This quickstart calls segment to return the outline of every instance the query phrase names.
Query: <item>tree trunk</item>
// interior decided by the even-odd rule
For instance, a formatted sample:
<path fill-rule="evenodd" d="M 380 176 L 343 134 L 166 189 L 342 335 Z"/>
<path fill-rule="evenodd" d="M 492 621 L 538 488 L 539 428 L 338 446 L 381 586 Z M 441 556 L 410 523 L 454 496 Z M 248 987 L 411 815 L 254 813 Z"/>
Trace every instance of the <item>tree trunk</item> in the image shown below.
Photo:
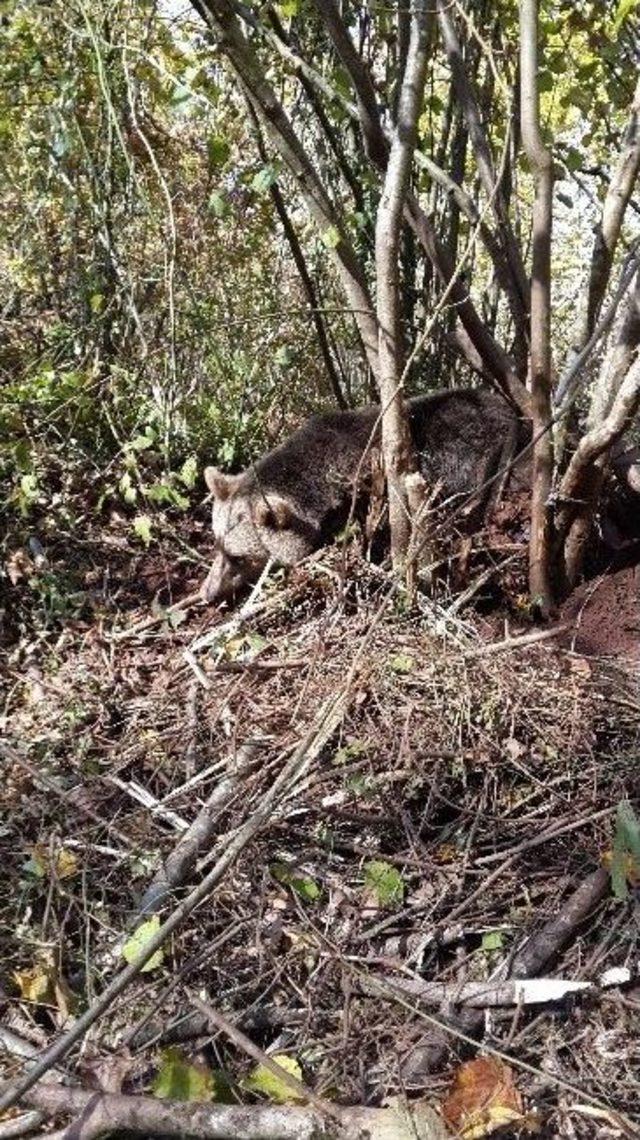
<path fill-rule="evenodd" d="M 451 70 L 458 101 L 468 129 L 482 185 L 497 223 L 505 261 L 498 268 L 509 301 L 517 336 L 526 337 L 528 325 L 529 289 L 519 247 L 515 239 L 504 200 L 499 178 L 496 172 L 491 151 L 482 124 L 477 98 L 467 75 L 450 5 L 444 0 L 437 0 L 438 19 L 445 49 Z"/>
<path fill-rule="evenodd" d="M 537 43 L 538 31 L 538 0 L 520 0 L 521 127 L 523 144 L 532 169 L 535 185 L 535 198 L 533 210 L 533 242 L 531 298 L 530 380 L 534 440 L 530 551 L 529 556 L 529 587 L 532 600 L 544 617 L 548 617 L 553 599 L 551 580 L 551 541 L 549 504 L 553 466 L 553 448 L 551 432 L 551 350 L 550 346 L 551 278 L 550 255 L 551 251 L 553 169 L 551 153 L 544 145 L 540 134 Z"/>
<path fill-rule="evenodd" d="M 388 493 L 392 564 L 396 572 L 404 574 L 411 533 L 411 521 L 405 479 L 414 467 L 413 449 L 407 416 L 403 400 L 403 356 L 400 324 L 399 249 L 404 206 L 407 195 L 426 73 L 428 40 L 427 0 L 414 0 L 408 54 L 398 104 L 397 123 L 394 131 L 376 223 L 377 312 L 379 331 L 378 357 L 380 366 L 379 384 L 382 407 L 382 447 Z"/>

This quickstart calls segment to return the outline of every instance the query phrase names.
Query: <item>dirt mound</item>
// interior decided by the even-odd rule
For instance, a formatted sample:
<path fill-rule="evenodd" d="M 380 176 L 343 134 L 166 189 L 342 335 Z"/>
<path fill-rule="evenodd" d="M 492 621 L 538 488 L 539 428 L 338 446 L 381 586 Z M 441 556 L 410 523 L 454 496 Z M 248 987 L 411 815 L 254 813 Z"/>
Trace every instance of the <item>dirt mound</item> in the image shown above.
<path fill-rule="evenodd" d="M 623 569 L 610 575 L 602 576 L 585 584 L 573 593 L 562 609 L 561 620 L 570 624 L 569 640 L 576 652 L 586 655 L 616 659 L 621 665 L 640 666 L 640 565 Z"/>

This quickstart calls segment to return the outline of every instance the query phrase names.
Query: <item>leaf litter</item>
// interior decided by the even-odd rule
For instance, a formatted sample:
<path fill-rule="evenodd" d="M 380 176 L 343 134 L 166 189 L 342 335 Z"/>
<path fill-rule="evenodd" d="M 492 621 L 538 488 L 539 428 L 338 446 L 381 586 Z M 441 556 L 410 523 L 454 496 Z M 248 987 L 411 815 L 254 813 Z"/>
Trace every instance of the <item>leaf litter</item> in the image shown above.
<path fill-rule="evenodd" d="M 464 1032 L 466 1011 L 455 1003 L 456 986 L 508 976 L 508 961 L 610 855 L 615 883 L 551 966 L 561 977 L 584 981 L 637 960 L 637 937 L 622 884 L 625 866 L 636 861 L 638 719 L 628 678 L 549 642 L 501 656 L 468 656 L 488 634 L 481 618 L 452 618 L 429 598 L 407 612 L 381 572 L 349 554 L 331 551 L 267 585 L 259 608 L 219 643 L 211 635 L 226 617 L 196 606 L 181 619 L 114 642 L 115 617 L 71 622 L 34 652 L 9 658 L 7 720 L 14 751 L 3 763 L 4 924 L 0 936 L 10 1016 L 27 1015 L 51 1036 L 69 1013 L 57 1005 L 50 966 L 43 1000 L 29 992 L 29 971 L 38 980 L 36 944 L 56 943 L 55 970 L 80 1007 L 112 977 L 118 945 L 134 955 L 146 925 L 138 909 L 146 886 L 178 841 L 167 813 L 192 822 L 244 747 L 259 741 L 260 755 L 219 810 L 213 840 L 188 869 L 185 887 L 197 881 L 261 798 L 329 695 L 342 692 L 358 647 L 367 646 L 349 684 L 345 713 L 330 741 L 220 885 L 100 1025 L 92 1046 L 107 1053 L 128 1046 L 132 1052 L 124 1089 L 196 1088 L 218 1070 L 243 1097 L 270 1095 L 255 1084 L 256 1066 L 235 1047 L 212 1036 L 186 1004 L 176 977 L 197 985 L 268 1054 L 290 1058 L 313 1091 L 342 1103 L 382 1103 L 402 1089 L 432 1098 L 463 1136 L 487 1135 L 535 1112 L 554 1136 L 593 1136 L 593 1119 L 572 1113 L 573 1098 L 553 1077 L 581 1087 L 586 1097 L 633 1115 L 640 1050 L 631 1028 L 638 1000 L 633 985 L 617 999 L 573 999 L 532 1009 L 492 1009 L 470 1033 L 537 1070 L 500 1069 L 484 1056 L 470 1062 L 471 1046 L 428 1022 L 432 1015 Z M 436 1009 L 369 993 L 363 978 L 391 982 L 408 974 L 444 984 L 450 998 Z M 201 643 L 193 670 L 184 651 Z M 133 797 L 131 786 L 145 789 L 146 804 Z M 40 870 L 24 877 L 29 856 Z M 126 613 L 128 625 L 146 615 Z"/>

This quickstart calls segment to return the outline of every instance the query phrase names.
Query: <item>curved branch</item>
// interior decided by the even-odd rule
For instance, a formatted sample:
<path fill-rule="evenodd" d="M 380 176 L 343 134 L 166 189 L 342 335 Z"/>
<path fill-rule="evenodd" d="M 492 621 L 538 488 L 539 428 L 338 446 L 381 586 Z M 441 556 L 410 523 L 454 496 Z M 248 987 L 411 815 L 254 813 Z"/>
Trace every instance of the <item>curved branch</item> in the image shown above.
<path fill-rule="evenodd" d="M 296 181 L 309 211 L 322 233 L 330 234 L 329 251 L 341 280 L 363 344 L 371 370 L 376 378 L 379 372 L 377 325 L 363 270 L 331 202 L 270 83 L 267 79 L 251 46 L 243 34 L 236 18 L 231 0 L 191 0 L 206 24 L 217 34 L 219 47 L 235 73 L 238 80 L 259 113 L 267 132 Z"/>
<path fill-rule="evenodd" d="M 286 50 L 287 57 L 293 64 L 300 84 L 307 97 L 338 164 L 341 173 L 351 192 L 357 209 L 364 213 L 365 205 L 363 189 L 349 161 L 338 136 L 327 116 L 320 100 L 317 87 L 318 75 L 315 70 L 307 67 L 298 53 L 293 50 L 290 40 L 274 8 L 270 6 L 269 15 L 273 28 L 279 51 L 281 43 Z M 257 19 L 254 24 L 259 27 Z"/>
<path fill-rule="evenodd" d="M 597 228 L 591 264 L 586 315 L 576 344 L 576 351 L 588 340 L 593 330 L 599 314 L 608 283 L 614 256 L 627 206 L 630 200 L 640 169 L 640 79 L 635 90 L 630 117 L 624 135 L 622 149 L 611 178 L 603 204 L 601 219 Z"/>
<path fill-rule="evenodd" d="M 629 369 L 640 342 L 640 270 L 636 271 L 633 291 L 629 297 L 625 313 L 615 345 L 604 361 L 592 393 L 588 419 L 588 430 L 596 428 L 604 419 L 610 411 L 622 383 Z M 637 253 L 631 264 L 635 270 L 637 264 Z"/>
<path fill-rule="evenodd" d="M 589 338 L 577 354 L 573 354 L 565 370 L 557 384 L 553 399 L 554 406 L 564 412 L 575 399 L 581 371 L 600 341 L 610 329 L 618 313 L 619 307 L 630 287 L 639 266 L 640 251 L 637 243 L 625 260 L 615 292 L 605 311 L 600 317 Z M 609 390 L 609 383 L 600 379 L 594 388 L 591 400 L 590 421 L 595 422 L 604 414 L 598 406 L 605 390 Z M 627 360 L 626 367 L 616 363 L 616 373 L 613 372 L 613 362 L 610 370 L 612 377 L 617 374 L 622 380 L 631 360 Z"/>
<path fill-rule="evenodd" d="M 496 218 L 504 252 L 504 256 L 498 266 L 503 272 L 503 286 L 506 290 L 516 326 L 516 335 L 525 333 L 528 325 L 529 300 L 529 288 L 521 254 L 512 229 L 490 148 L 483 128 L 476 96 L 466 73 L 462 53 L 449 3 L 444 0 L 437 0 L 438 20 L 455 90 L 469 133 L 475 155 L 481 182 Z"/>
<path fill-rule="evenodd" d="M 277 214 L 279 218 L 305 294 L 308 302 L 310 314 L 315 328 L 316 336 L 327 374 L 338 408 L 345 409 L 347 404 L 329 342 L 322 313 L 320 312 L 315 285 L 307 264 L 297 233 L 289 215 L 284 198 L 277 181 L 270 185 L 269 191 Z M 248 101 L 249 112 L 254 125 L 256 144 L 261 159 L 266 165 L 267 157 L 257 112 L 252 103 Z"/>
<path fill-rule="evenodd" d="M 584 476 L 588 469 L 615 444 L 628 428 L 640 411 L 640 356 L 636 347 L 635 358 L 622 383 L 608 414 L 602 422 L 592 428 L 580 441 L 562 481 L 560 489 L 560 497 L 565 500 L 575 500 L 580 494 Z"/>

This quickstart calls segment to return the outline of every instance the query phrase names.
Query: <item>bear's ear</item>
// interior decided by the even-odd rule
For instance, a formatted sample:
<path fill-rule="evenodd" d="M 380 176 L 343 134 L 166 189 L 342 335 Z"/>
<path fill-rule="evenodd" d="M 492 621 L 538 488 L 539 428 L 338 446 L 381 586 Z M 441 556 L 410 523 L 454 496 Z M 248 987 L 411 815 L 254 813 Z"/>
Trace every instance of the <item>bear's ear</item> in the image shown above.
<path fill-rule="evenodd" d="M 228 499 L 237 477 L 227 475 L 211 466 L 205 468 L 204 473 L 205 482 L 209 490 L 216 499 L 223 500 Z"/>
<path fill-rule="evenodd" d="M 261 494 L 257 501 L 255 509 L 255 520 L 258 525 L 276 530 L 283 530 L 291 527 L 297 517 L 293 504 L 285 498 L 271 493 Z"/>

